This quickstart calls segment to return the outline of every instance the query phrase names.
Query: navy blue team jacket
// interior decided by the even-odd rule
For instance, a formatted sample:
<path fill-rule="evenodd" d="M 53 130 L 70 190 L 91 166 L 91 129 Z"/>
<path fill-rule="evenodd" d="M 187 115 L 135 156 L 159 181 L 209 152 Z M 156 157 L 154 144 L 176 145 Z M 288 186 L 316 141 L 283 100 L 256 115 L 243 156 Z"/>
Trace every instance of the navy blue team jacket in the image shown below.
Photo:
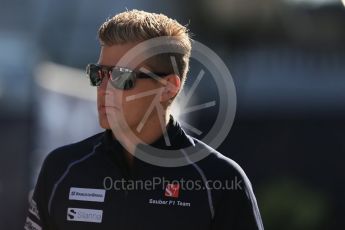
<path fill-rule="evenodd" d="M 250 182 L 241 168 L 234 162 L 200 141 L 186 134 L 177 122 L 171 119 L 167 127 L 167 133 L 171 141 L 170 146 L 166 146 L 163 136 L 151 145 L 161 149 L 181 149 L 189 146 L 202 148 L 210 152 L 204 159 L 179 167 L 165 167 L 149 164 L 134 156 L 132 166 L 128 166 L 122 147 L 112 136 L 111 130 L 107 130 L 77 143 L 61 147 L 55 150 L 48 155 L 43 163 L 30 205 L 24 229 L 37 230 L 84 230 L 95 229 L 99 230 L 112 229 L 130 230 L 134 229 L 169 230 L 185 229 L 208 230 L 262 230 L 263 226 L 256 200 Z M 152 186 L 152 181 L 159 182 L 156 186 Z"/>

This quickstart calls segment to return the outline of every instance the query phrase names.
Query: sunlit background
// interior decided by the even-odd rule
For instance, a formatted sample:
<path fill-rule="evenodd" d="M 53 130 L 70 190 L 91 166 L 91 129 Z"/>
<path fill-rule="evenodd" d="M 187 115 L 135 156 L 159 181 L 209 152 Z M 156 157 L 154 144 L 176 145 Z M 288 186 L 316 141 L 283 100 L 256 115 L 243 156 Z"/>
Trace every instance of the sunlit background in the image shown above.
<path fill-rule="evenodd" d="M 182 1 L 172 0 L 158 1 L 148 0 L 144 1 L 26 0 L 1 0 L 0 15 L 0 136 L 1 144 L 0 167 L 0 229 L 22 229 L 25 217 L 28 195 L 35 183 L 38 171 L 45 156 L 56 147 L 78 141 L 102 130 L 98 127 L 95 100 L 96 93 L 83 73 L 86 64 L 97 61 L 99 49 L 96 30 L 104 20 L 116 13 L 135 8 L 155 12 L 162 12 L 184 24 L 189 24 L 195 39 L 213 49 L 227 65 L 233 77 L 237 91 L 237 112 L 233 126 L 227 138 L 218 150 L 236 161 L 244 168 L 252 182 L 258 201 L 266 229 L 294 230 L 345 229 L 345 169 L 345 14 L 344 1 L 338 0 L 216 0 Z M 207 131 L 215 111 L 205 109 L 202 113 L 190 114 L 188 122 L 201 131 Z M 194 100 L 210 100 L 217 97 L 217 89 L 201 82 Z M 192 65 L 191 74 L 198 72 L 198 65 Z M 192 135 L 199 136 L 194 130 L 189 130 Z M 190 87 L 192 81 L 188 81 L 186 87 Z"/>

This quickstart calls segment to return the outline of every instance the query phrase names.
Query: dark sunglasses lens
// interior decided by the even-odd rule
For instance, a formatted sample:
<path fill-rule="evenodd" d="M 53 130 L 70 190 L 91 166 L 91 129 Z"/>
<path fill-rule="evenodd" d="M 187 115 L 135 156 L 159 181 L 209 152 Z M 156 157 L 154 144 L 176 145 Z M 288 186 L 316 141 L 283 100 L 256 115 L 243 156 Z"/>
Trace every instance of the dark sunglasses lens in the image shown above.
<path fill-rule="evenodd" d="M 102 78 L 101 80 L 100 72 L 99 74 L 100 68 L 98 66 L 94 65 L 88 65 L 87 69 L 87 73 L 89 76 L 91 85 L 94 86 L 99 86 L 101 82 Z"/>
<path fill-rule="evenodd" d="M 115 88 L 125 90 L 130 89 L 134 87 L 135 79 L 135 74 L 133 71 L 122 68 L 115 68 L 112 70 L 111 79 L 111 83 Z"/>

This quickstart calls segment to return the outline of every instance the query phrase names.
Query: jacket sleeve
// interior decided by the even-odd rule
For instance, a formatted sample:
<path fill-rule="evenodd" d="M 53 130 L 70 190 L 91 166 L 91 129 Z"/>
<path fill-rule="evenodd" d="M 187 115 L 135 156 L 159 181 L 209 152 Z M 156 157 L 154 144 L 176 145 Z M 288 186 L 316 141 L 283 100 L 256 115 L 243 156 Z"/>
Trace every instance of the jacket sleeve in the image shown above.
<path fill-rule="evenodd" d="M 24 227 L 25 230 L 49 230 L 47 222 L 48 216 L 48 212 L 47 189 L 46 181 L 47 173 L 47 158 L 44 162 L 39 175 L 32 197 L 29 198 L 29 207 Z"/>
<path fill-rule="evenodd" d="M 227 188 L 223 190 L 219 201 L 215 209 L 215 214 L 212 227 L 213 230 L 223 230 L 227 229 L 238 230 L 262 230 L 264 229 L 260 214 L 255 196 L 253 192 L 251 184 L 244 172 L 242 171 L 230 180 L 228 180 L 227 185 L 231 184 L 231 186 L 227 186 Z"/>

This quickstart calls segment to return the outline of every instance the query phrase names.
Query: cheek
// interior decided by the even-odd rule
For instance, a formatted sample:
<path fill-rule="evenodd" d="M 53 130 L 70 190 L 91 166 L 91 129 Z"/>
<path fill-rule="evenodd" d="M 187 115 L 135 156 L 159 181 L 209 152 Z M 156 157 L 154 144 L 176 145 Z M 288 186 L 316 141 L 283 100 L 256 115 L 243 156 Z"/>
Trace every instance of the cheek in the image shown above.
<path fill-rule="evenodd" d="M 152 82 L 143 81 L 139 82 L 139 80 L 134 90 L 124 91 L 122 99 L 122 105 L 123 111 L 127 121 L 131 123 L 141 121 L 147 112 L 150 117 L 157 109 L 155 108 L 160 104 L 159 97 L 156 97 L 159 91 L 155 92 L 158 89 L 156 84 L 148 84 Z"/>
<path fill-rule="evenodd" d="M 138 98 L 128 101 L 123 101 L 123 107 L 129 114 L 138 115 L 139 115 L 146 112 L 154 101 L 154 96 L 144 96 L 146 97 Z"/>
<path fill-rule="evenodd" d="M 148 113 L 150 114 L 147 115 L 151 116 L 153 111 L 157 110 L 154 106 L 153 109 L 150 113 L 150 111 L 150 107 L 153 102 L 154 104 L 154 95 L 150 95 L 152 96 L 146 96 L 127 101 L 123 98 L 123 109 L 124 115 L 128 123 L 137 123 L 141 121 L 147 112 Z M 127 95 L 129 96 L 137 95 L 134 93 L 130 94 Z"/>

